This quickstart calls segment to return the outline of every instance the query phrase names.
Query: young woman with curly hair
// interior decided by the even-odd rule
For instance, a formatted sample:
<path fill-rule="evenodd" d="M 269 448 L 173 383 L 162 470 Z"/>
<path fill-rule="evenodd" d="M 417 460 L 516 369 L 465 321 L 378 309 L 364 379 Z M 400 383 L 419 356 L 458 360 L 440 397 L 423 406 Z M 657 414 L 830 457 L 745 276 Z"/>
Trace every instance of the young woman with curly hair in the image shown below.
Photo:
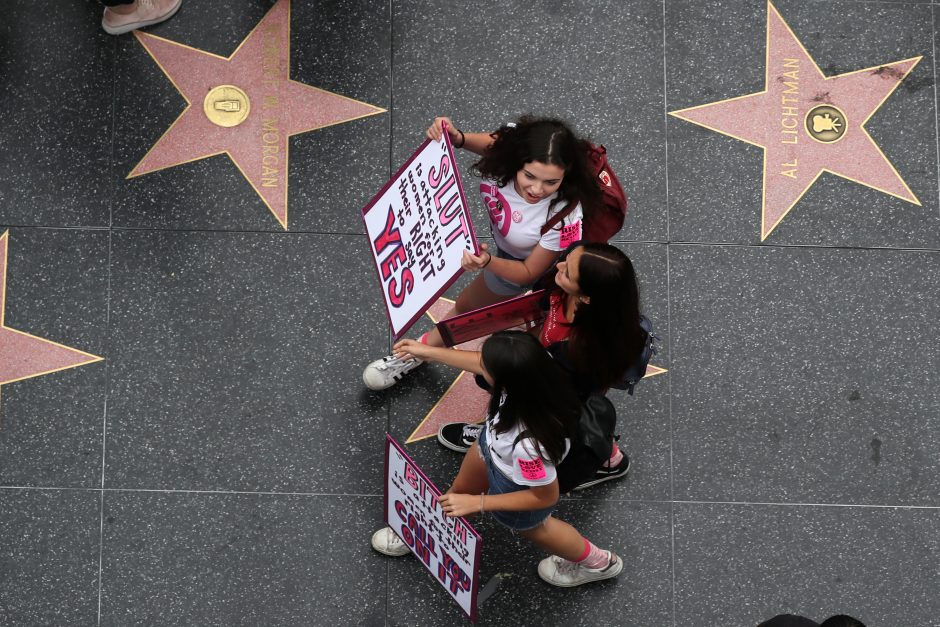
<path fill-rule="evenodd" d="M 479 189 L 488 212 L 495 249 L 491 250 L 484 244 L 480 256 L 464 252 L 462 266 L 466 271 L 482 272 L 462 291 L 448 316 L 466 312 L 520 295 L 550 268 L 564 249 L 560 233 L 564 226 L 580 223 L 600 201 L 601 193 L 596 179 L 591 172 L 587 160 L 588 143 L 581 139 L 563 122 L 557 119 L 524 116 L 514 124 L 508 124 L 491 133 L 463 133 L 446 117 L 437 117 L 427 132 L 428 138 L 439 142 L 445 129 L 455 146 L 481 155 L 472 171 L 482 178 Z M 414 358 L 404 360 L 389 355 L 369 364 L 363 372 L 363 381 L 369 389 L 378 390 L 389 388 L 424 361 Z M 544 233 L 542 229 L 554 215 L 566 209 L 569 204 L 574 204 L 573 210 L 558 223 Z M 420 339 L 431 346 L 444 346 L 439 334 L 435 328 Z"/>

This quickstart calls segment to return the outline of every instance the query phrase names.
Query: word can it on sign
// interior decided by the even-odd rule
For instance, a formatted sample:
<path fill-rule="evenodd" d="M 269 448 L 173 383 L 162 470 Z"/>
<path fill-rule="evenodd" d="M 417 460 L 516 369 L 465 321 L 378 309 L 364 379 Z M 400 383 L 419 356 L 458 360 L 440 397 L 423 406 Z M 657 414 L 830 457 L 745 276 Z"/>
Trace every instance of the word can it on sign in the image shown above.
<path fill-rule="evenodd" d="M 462 273 L 461 262 L 464 249 L 478 255 L 479 249 L 448 133 L 444 132 L 441 142 L 426 140 L 385 186 L 367 205 L 362 212 L 392 331 L 397 341 Z"/>
<path fill-rule="evenodd" d="M 437 500 L 441 493 L 391 436 L 387 434 L 386 446 L 385 521 L 411 550 L 418 559 L 474 623 L 477 614 L 478 570 L 483 539 L 463 517 L 447 518 Z"/>

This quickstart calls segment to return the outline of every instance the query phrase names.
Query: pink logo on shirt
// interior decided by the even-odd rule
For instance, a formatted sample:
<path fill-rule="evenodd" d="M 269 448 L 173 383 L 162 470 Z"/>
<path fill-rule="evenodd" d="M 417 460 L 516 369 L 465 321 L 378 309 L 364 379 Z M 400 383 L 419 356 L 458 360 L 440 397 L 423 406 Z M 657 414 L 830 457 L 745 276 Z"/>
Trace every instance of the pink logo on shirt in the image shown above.
<path fill-rule="evenodd" d="M 512 218 L 513 222 L 518 223 L 522 222 L 523 216 L 521 212 L 517 210 L 512 212 Z"/>
<path fill-rule="evenodd" d="M 487 208 L 492 225 L 501 235 L 505 237 L 510 229 L 510 214 L 508 210 L 509 205 L 505 198 L 500 192 L 498 186 L 483 182 L 480 186 L 480 192 L 485 205 Z"/>
<path fill-rule="evenodd" d="M 581 239 L 581 228 L 582 222 L 579 220 L 571 224 L 565 226 L 561 229 L 560 236 L 560 244 L 561 248 L 565 249 L 573 243 Z"/>
<path fill-rule="evenodd" d="M 518 462 L 521 474 L 524 479 L 532 481 L 546 478 L 546 471 L 541 459 L 528 460 L 518 459 Z"/>

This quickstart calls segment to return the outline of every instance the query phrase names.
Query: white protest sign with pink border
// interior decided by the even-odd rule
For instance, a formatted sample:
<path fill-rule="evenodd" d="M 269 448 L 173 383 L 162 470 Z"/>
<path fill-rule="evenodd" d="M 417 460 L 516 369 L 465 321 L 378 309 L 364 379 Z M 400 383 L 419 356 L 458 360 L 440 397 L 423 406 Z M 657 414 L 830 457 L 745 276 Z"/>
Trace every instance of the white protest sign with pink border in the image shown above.
<path fill-rule="evenodd" d="M 482 547 L 482 538 L 463 517 L 453 518 L 445 516 L 437 500 L 441 493 L 391 436 L 387 434 L 386 453 L 385 521 L 405 543 L 420 562 L 457 603 L 472 621 L 476 621 L 480 555 Z"/>
<path fill-rule="evenodd" d="M 445 130 L 441 142 L 426 140 L 362 211 L 363 218 L 394 338 L 399 339 L 462 273 L 461 261 L 464 250 L 480 254 L 449 136 Z"/>

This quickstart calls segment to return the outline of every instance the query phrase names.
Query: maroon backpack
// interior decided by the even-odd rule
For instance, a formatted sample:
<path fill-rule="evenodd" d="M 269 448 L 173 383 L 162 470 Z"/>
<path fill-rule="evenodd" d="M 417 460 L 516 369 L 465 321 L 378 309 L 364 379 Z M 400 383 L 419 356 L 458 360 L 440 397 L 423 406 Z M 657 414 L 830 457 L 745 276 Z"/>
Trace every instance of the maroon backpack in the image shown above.
<path fill-rule="evenodd" d="M 601 201 L 595 208 L 590 218 L 586 218 L 582 235 L 583 239 L 593 242 L 606 243 L 619 232 L 623 225 L 627 208 L 627 200 L 621 184 L 609 166 L 605 147 L 601 145 L 596 146 L 586 142 L 587 154 L 590 169 L 598 178 L 598 183 L 601 190 Z M 576 203 L 569 203 L 564 209 L 553 216 L 540 230 L 543 235 L 574 210 Z"/>

